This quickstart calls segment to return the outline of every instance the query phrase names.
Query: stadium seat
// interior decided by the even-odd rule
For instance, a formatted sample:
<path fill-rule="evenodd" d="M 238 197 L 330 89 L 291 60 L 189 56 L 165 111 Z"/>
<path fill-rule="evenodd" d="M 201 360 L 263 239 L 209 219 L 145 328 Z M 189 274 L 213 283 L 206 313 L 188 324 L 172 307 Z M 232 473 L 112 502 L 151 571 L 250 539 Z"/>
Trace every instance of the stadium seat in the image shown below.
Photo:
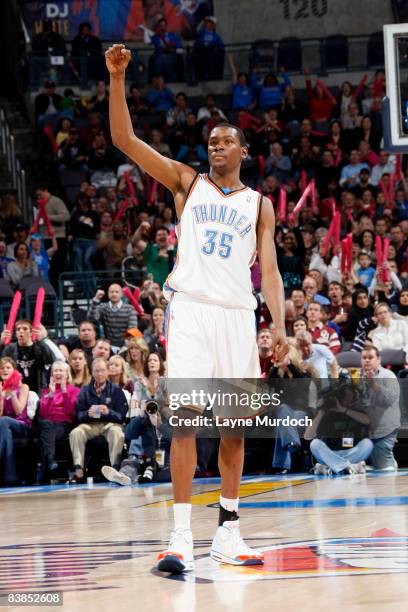
<path fill-rule="evenodd" d="M 60 184 L 63 190 L 66 201 L 70 204 L 73 205 L 78 194 L 80 190 L 80 184 L 87 180 L 87 173 L 81 170 L 72 169 L 64 167 L 58 170 Z"/>
<path fill-rule="evenodd" d="M 251 51 L 249 57 L 249 66 L 251 71 L 254 68 L 262 68 L 267 71 L 271 71 L 274 69 L 275 51 L 275 44 L 272 40 L 266 39 L 260 39 L 253 42 L 251 46 Z"/>
<path fill-rule="evenodd" d="M 369 67 L 374 68 L 374 67 L 379 68 L 379 67 L 383 68 L 385 60 L 384 57 L 384 40 L 382 31 L 378 31 L 370 35 L 367 47 L 367 63 Z"/>
<path fill-rule="evenodd" d="M 3 300 L 7 300 L 11 299 L 12 300 L 14 296 L 14 292 L 8 280 L 3 278 L 0 278 L 0 299 Z"/>
<path fill-rule="evenodd" d="M 348 46 L 347 37 L 341 34 L 338 34 L 327 37 L 323 42 L 324 46 L 324 56 L 327 70 L 340 69 L 347 69 L 348 65 Z"/>
<path fill-rule="evenodd" d="M 336 356 L 339 367 L 350 368 L 356 368 L 361 367 L 361 353 L 352 351 L 347 351 L 336 354 Z"/>
<path fill-rule="evenodd" d="M 300 40 L 295 37 L 286 37 L 288 38 L 283 38 L 279 41 L 277 53 L 277 66 L 284 66 L 288 72 L 299 72 L 302 68 L 302 49 Z"/>

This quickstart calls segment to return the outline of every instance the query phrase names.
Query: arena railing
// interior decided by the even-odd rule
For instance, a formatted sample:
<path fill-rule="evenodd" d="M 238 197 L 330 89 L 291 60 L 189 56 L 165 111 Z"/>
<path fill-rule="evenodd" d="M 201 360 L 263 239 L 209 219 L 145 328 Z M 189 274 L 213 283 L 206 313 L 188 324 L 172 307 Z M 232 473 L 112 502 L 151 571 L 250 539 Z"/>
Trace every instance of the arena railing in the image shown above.
<path fill-rule="evenodd" d="M 27 195 L 27 185 L 26 172 L 22 166 L 16 154 L 15 147 L 15 138 L 11 131 L 3 108 L 0 108 L 0 139 L 1 153 L 6 156 L 8 169 L 11 175 L 12 183 L 13 188 L 17 190 L 18 199 L 22 210 L 24 219 L 32 222 L 32 211 L 29 205 Z"/>
<path fill-rule="evenodd" d="M 293 55 L 289 50 L 286 63 L 283 41 L 271 39 L 273 59 L 272 65 L 266 67 L 264 73 L 269 70 L 276 71 L 280 65 L 287 65 L 288 72 L 292 74 L 301 74 L 303 66 L 307 66 L 311 73 L 323 76 L 333 72 L 356 72 L 376 69 L 384 66 L 381 54 L 381 44 L 377 44 L 377 52 L 373 53 L 373 36 L 363 35 L 359 36 L 341 36 L 346 45 L 342 47 L 342 41 L 333 42 L 333 37 L 325 38 L 311 38 L 297 39 L 300 46 L 300 61 L 293 62 Z M 75 58 L 70 56 L 70 43 L 67 47 L 68 51 L 67 55 L 59 57 L 60 65 L 55 61 L 54 56 L 35 57 L 30 53 L 28 59 L 31 90 L 37 90 L 47 78 L 53 79 L 60 85 L 78 86 L 83 90 L 100 78 L 107 78 L 107 72 L 104 65 L 104 56 Z M 149 60 L 154 52 L 152 46 L 127 41 L 128 47 L 132 50 L 133 60 L 127 73 L 127 82 L 134 82 L 141 87 L 147 83 Z M 233 55 L 237 71 L 249 71 L 250 58 L 253 53 L 253 43 L 233 43 L 225 46 L 225 53 Z M 195 84 L 190 64 L 193 43 L 188 41 L 185 45 L 183 54 L 185 70 L 185 79 L 188 85 Z M 223 80 L 230 81 L 232 75 L 229 62 L 225 60 Z M 114 41 L 103 41 L 103 49 L 108 48 Z"/>

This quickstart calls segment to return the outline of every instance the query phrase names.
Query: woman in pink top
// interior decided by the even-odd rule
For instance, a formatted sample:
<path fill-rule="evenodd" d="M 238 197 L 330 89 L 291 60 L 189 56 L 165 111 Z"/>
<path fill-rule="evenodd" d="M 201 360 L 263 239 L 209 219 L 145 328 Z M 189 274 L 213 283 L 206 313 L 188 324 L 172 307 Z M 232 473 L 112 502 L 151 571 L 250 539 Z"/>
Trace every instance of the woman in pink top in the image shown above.
<path fill-rule="evenodd" d="M 72 380 L 69 365 L 61 361 L 55 361 L 52 365 L 50 382 L 48 388 L 44 390 L 40 400 L 39 419 L 40 444 L 43 467 L 44 471 L 51 475 L 59 467 L 55 460 L 55 451 L 56 441 L 67 437 L 75 423 L 76 402 L 80 389 L 72 385 Z"/>
<path fill-rule="evenodd" d="M 4 480 L 7 487 L 18 483 L 17 473 L 15 468 L 13 439 L 19 437 L 26 437 L 30 434 L 31 421 L 27 413 L 27 405 L 29 390 L 28 385 L 22 383 L 22 376 L 17 370 L 17 366 L 13 359 L 6 357 L 0 359 L 0 456 L 4 471 Z"/>

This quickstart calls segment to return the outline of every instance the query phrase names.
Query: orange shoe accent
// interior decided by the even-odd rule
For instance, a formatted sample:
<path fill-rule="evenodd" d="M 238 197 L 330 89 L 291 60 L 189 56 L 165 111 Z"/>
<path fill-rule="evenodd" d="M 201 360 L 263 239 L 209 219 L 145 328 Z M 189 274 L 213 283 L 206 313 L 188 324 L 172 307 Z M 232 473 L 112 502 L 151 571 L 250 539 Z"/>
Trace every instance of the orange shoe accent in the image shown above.
<path fill-rule="evenodd" d="M 160 560 L 168 556 L 173 556 L 179 558 L 179 559 L 184 561 L 183 555 L 179 553 L 169 551 L 165 551 L 167 552 L 160 553 L 157 558 L 157 560 Z"/>
<path fill-rule="evenodd" d="M 236 557 L 237 559 L 241 560 L 258 559 L 264 559 L 264 555 L 260 553 L 261 554 L 247 555 L 240 555 Z"/>

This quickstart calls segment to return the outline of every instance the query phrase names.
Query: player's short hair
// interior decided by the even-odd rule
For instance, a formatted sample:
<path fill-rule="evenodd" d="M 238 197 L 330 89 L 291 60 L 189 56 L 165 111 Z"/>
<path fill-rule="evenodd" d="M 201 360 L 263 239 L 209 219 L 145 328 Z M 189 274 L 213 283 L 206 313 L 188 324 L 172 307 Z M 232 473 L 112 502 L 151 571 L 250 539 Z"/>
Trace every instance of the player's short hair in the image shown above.
<path fill-rule="evenodd" d="M 242 146 L 247 146 L 246 139 L 244 132 L 237 126 L 233 124 L 226 122 L 222 122 L 213 127 L 210 133 L 216 128 L 220 128 L 220 127 L 233 129 L 237 132 L 240 142 L 241 147 Z"/>

